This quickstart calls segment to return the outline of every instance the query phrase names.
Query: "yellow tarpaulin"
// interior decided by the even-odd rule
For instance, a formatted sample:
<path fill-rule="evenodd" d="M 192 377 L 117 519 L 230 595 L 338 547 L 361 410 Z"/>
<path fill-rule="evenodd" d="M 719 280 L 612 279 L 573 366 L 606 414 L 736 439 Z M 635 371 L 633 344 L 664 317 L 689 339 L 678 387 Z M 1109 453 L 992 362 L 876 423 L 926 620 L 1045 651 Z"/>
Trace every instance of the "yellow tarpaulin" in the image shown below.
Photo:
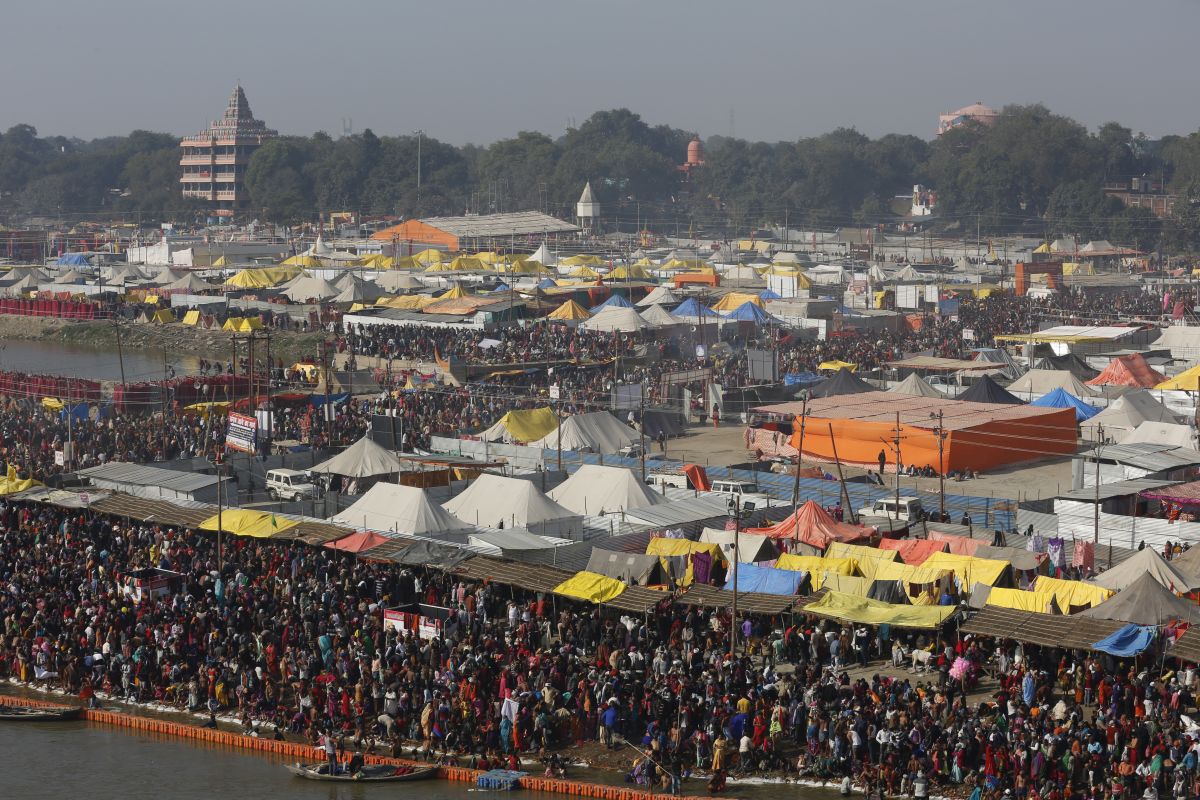
<path fill-rule="evenodd" d="M 322 260 L 318 257 L 310 255 L 296 255 L 288 258 L 281 262 L 280 266 L 292 266 L 304 268 L 321 268 L 323 264 Z"/>
<path fill-rule="evenodd" d="M 704 553 L 709 555 L 713 562 L 729 563 L 726 558 L 718 543 L 694 542 L 688 540 L 663 537 L 653 537 L 648 543 L 646 554 L 659 556 L 665 570 L 671 573 L 670 557 L 687 556 L 693 553 Z M 681 577 L 676 575 L 676 579 L 683 585 L 688 586 L 694 581 L 693 567 L 689 558 L 685 574 Z"/>
<path fill-rule="evenodd" d="M 1174 377 L 1153 387 L 1157 390 L 1188 391 L 1200 391 L 1200 364 L 1199 364 L 1180 373 Z"/>
<path fill-rule="evenodd" d="M 964 556 L 941 552 L 930 554 L 922 566 L 954 571 L 963 586 L 968 589 L 976 583 L 994 585 L 1010 565 L 1005 561 Z"/>
<path fill-rule="evenodd" d="M 44 409 L 54 411 L 58 411 L 64 409 L 64 404 L 61 399 L 54 397 L 43 397 L 41 400 L 41 404 Z"/>
<path fill-rule="evenodd" d="M 915 606 L 904 604 L 892 604 L 835 591 L 830 591 L 816 601 L 804 607 L 803 612 L 847 622 L 875 625 L 887 624 L 894 627 L 922 629 L 935 629 L 957 610 L 952 606 Z"/>
<path fill-rule="evenodd" d="M 876 561 L 874 579 L 881 580 L 901 581 L 907 584 L 926 585 L 934 583 L 949 572 L 946 569 L 912 565 L 898 561 L 892 562 L 882 562 Z"/>
<path fill-rule="evenodd" d="M 560 264 L 564 266 L 600 266 L 606 262 L 601 257 L 593 255 L 581 255 L 571 256 L 561 260 Z"/>
<path fill-rule="evenodd" d="M 434 248 L 430 248 L 419 252 L 411 256 L 415 261 L 425 266 L 429 266 L 433 264 L 440 263 L 445 260 L 447 254 L 443 251 Z"/>
<path fill-rule="evenodd" d="M 987 597 L 985 604 L 1004 608 L 1041 613 L 1051 613 L 1050 605 L 1056 601 L 1053 592 L 1042 592 L 1028 591 L 1010 588 L 992 588 Z"/>
<path fill-rule="evenodd" d="M 158 324 L 167 324 L 174 323 L 175 321 L 173 314 L 167 309 L 159 309 L 153 314 L 152 322 Z"/>
<path fill-rule="evenodd" d="M 404 295 L 402 296 L 395 296 L 378 300 L 375 305 L 398 309 L 420 309 L 437 301 L 437 299 L 427 295 Z"/>
<path fill-rule="evenodd" d="M 1107 600 L 1115 592 L 1103 587 L 1079 581 L 1058 579 L 1046 576 L 1039 576 L 1034 586 L 1034 593 L 1052 593 L 1062 614 L 1070 614 L 1074 610 L 1092 607 Z"/>
<path fill-rule="evenodd" d="M 862 576 L 868 579 L 874 579 L 877 567 L 880 562 L 895 562 L 899 554 L 895 551 L 838 542 L 833 542 L 826 551 L 825 556 L 835 558 L 849 558 L 857 561 L 858 570 Z"/>
<path fill-rule="evenodd" d="M 814 591 L 822 588 L 826 571 L 848 576 L 853 575 L 857 567 L 857 562 L 851 558 L 833 558 L 814 556 L 807 556 L 785 553 L 778 558 L 775 568 L 809 572 L 811 584 Z"/>
<path fill-rule="evenodd" d="M 36 486 L 44 486 L 44 484 L 31 478 L 23 479 L 19 478 L 15 467 L 10 465 L 3 480 L 0 480 L 0 496 L 4 496 L 20 492 L 25 491 Z"/>
<path fill-rule="evenodd" d="M 822 586 L 829 591 L 835 591 L 856 596 L 866 597 L 874 581 L 865 577 L 843 575 L 827 570 L 822 579 Z"/>
<path fill-rule="evenodd" d="M 242 318 L 238 326 L 238 332 L 249 332 L 262 329 L 262 325 L 261 318 L 256 316 Z"/>
<path fill-rule="evenodd" d="M 541 439 L 556 429 L 558 425 L 558 418 L 548 406 L 530 410 L 511 411 L 505 414 L 497 424 L 502 426 L 510 433 L 512 441 L 521 442 L 531 442 Z"/>
<path fill-rule="evenodd" d="M 587 310 L 578 303 L 573 300 L 569 300 L 554 311 L 548 315 L 547 319 L 574 321 L 581 321 L 589 319 L 591 315 Z"/>
<path fill-rule="evenodd" d="M 569 277 L 576 278 L 598 279 L 601 276 L 596 271 L 585 265 L 581 265 L 574 268 L 568 275 Z"/>
<path fill-rule="evenodd" d="M 852 372 L 857 371 L 857 364 L 846 362 L 839 360 L 829 360 L 818 365 L 818 370 L 830 370 L 837 371 L 844 368 Z"/>
<path fill-rule="evenodd" d="M 222 331 L 229 332 L 238 332 L 243 321 L 243 317 L 229 317 L 222 327 Z"/>
<path fill-rule="evenodd" d="M 627 267 L 623 266 L 619 267 L 611 271 L 605 278 L 609 280 L 648 280 L 652 278 L 651 274 L 643 265 L 635 264 Z"/>
<path fill-rule="evenodd" d="M 202 417 L 207 417 L 210 412 L 224 413 L 231 404 L 227 401 L 210 401 L 194 403 L 186 406 L 182 409 L 185 412 L 191 412 L 199 414 Z"/>
<path fill-rule="evenodd" d="M 712 310 L 723 313 L 735 310 L 745 303 L 749 302 L 761 308 L 764 304 L 763 300 L 756 294 L 736 292 L 730 292 L 721 298 L 717 303 L 712 306 Z"/>
<path fill-rule="evenodd" d="M 268 538 L 294 527 L 299 523 L 278 517 L 273 513 L 243 509 L 228 509 L 220 515 L 219 526 L 226 532 L 234 535 L 258 538 Z M 218 514 L 199 523 L 199 529 L 207 531 L 218 531 Z"/>
<path fill-rule="evenodd" d="M 194 326 L 200 324 L 201 320 L 201 315 L 199 310 L 194 309 L 187 311 L 182 321 L 184 325 Z"/>
<path fill-rule="evenodd" d="M 299 266 L 293 266 L 289 265 L 263 268 L 250 268 L 242 270 L 230 278 L 226 284 L 247 289 L 266 288 L 276 286 L 294 278 L 301 274 L 304 270 Z"/>
<path fill-rule="evenodd" d="M 146 295 L 143 299 L 143 304 L 153 305 L 157 305 L 159 301 L 159 297 L 156 295 Z"/>
<path fill-rule="evenodd" d="M 437 298 L 439 300 L 461 299 L 470 296 L 470 294 L 463 286 L 455 286 Z"/>
<path fill-rule="evenodd" d="M 487 269 L 487 265 L 477 258 L 461 256 L 452 260 L 449 265 L 449 269 L 453 271 L 478 271 Z"/>
<path fill-rule="evenodd" d="M 594 603 L 604 603 L 609 602 L 619 596 L 625 591 L 626 587 L 622 581 L 596 573 L 582 571 L 555 587 L 553 593 Z"/>

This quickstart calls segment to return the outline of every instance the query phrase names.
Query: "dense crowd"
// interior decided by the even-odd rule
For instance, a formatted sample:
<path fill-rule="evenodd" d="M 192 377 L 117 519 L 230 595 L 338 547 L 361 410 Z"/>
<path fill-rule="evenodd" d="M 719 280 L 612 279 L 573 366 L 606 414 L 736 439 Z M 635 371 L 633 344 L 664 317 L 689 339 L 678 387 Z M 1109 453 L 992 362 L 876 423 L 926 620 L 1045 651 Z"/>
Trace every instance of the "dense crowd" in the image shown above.
<path fill-rule="evenodd" d="M 590 743 L 626 750 L 633 761 L 628 780 L 669 789 L 691 772 L 711 775 L 710 788 L 721 789 L 726 775 L 771 774 L 859 784 L 865 792 L 926 796 L 976 786 L 982 796 L 1064 800 L 1070 798 L 1194 797 L 1198 793 L 1196 732 L 1186 715 L 1195 708 L 1196 671 L 1154 670 L 1154 665 L 955 636 L 951 625 L 940 635 L 840 625 L 802 617 L 743 617 L 663 601 L 645 617 L 629 617 L 489 583 L 470 584 L 437 569 L 391 565 L 290 542 L 238 538 L 219 554 L 211 536 L 50 507 L 11 503 L 0 505 L 0 676 L 67 689 L 89 699 L 107 697 L 238 717 L 247 731 L 401 752 L 402 747 L 483 767 Z M 416 602 L 447 608 L 440 636 L 426 640 L 384 624 L 382 609 Z M 131 588 L 130 573 L 149 566 L 180 573 L 176 584 L 162 593 L 141 596 Z M 986 672 L 997 677 L 996 692 L 968 699 Z M 916 651 L 928 670 L 916 676 L 897 668 Z M 729 655 L 730 623 L 739 625 L 739 653 Z M 868 668 L 852 680 L 847 672 L 855 662 Z"/>

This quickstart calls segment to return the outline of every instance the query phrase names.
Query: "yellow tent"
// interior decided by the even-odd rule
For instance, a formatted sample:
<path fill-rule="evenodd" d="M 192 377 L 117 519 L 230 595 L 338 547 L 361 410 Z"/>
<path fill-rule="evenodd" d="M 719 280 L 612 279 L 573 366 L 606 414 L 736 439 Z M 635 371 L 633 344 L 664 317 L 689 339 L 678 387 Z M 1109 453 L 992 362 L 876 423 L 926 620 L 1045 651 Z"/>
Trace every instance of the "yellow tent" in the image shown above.
<path fill-rule="evenodd" d="M 439 300 L 460 299 L 469 296 L 471 292 L 469 292 L 461 286 L 456 286 L 435 299 Z"/>
<path fill-rule="evenodd" d="M 643 266 L 639 264 L 635 264 L 628 266 L 624 266 L 618 267 L 606 275 L 606 279 L 611 280 L 617 279 L 622 280 L 648 280 L 652 279 L 651 273 Z"/>
<path fill-rule="evenodd" d="M 166 309 L 159 309 L 153 314 L 152 322 L 159 324 L 169 324 L 175 322 L 172 312 Z"/>
<path fill-rule="evenodd" d="M 715 311 L 724 313 L 735 310 L 748 301 L 761 308 L 764 304 L 763 300 L 756 294 L 736 292 L 730 292 L 721 298 L 712 308 Z"/>
<path fill-rule="evenodd" d="M 520 260 L 504 266 L 498 266 L 498 271 L 506 272 L 514 274 L 554 274 L 552 270 L 541 263 L 533 260 Z"/>
<path fill-rule="evenodd" d="M 568 275 L 569 277 L 576 278 L 582 278 L 597 279 L 601 276 L 596 271 L 585 265 L 581 265 L 575 267 Z"/>
<path fill-rule="evenodd" d="M 1004 608 L 1041 613 L 1053 613 L 1050 606 L 1056 601 L 1053 592 L 1040 592 L 1028 591 L 1010 588 L 992 588 L 987 596 L 986 605 L 990 605 Z"/>
<path fill-rule="evenodd" d="M 222 327 L 222 331 L 227 332 L 239 332 L 244 318 L 239 317 L 229 317 Z"/>
<path fill-rule="evenodd" d="M 847 369 L 852 372 L 857 371 L 857 364 L 846 362 L 839 360 L 831 360 L 820 363 L 818 367 L 819 370 L 830 370 L 837 371 L 843 369 Z"/>
<path fill-rule="evenodd" d="M 1050 245 L 1048 242 L 1044 242 L 1031 252 L 1035 254 L 1049 254 L 1051 251 Z"/>
<path fill-rule="evenodd" d="M 41 400 L 41 404 L 44 409 L 52 411 L 59 411 L 64 408 L 64 404 L 62 400 L 54 397 L 43 397 Z"/>
<path fill-rule="evenodd" d="M 485 264 L 493 265 L 504 260 L 501 255 L 493 251 L 482 251 L 474 254 L 473 258 L 474 258 Z"/>
<path fill-rule="evenodd" d="M 1153 387 L 1157 390 L 1192 391 L 1200 391 L 1200 364 L 1199 364 L 1180 373 L 1174 377 Z"/>
<path fill-rule="evenodd" d="M 424 272 L 430 273 L 443 272 L 449 272 L 454 271 L 454 269 L 449 262 L 440 262 L 434 262 L 425 268 Z"/>
<path fill-rule="evenodd" d="M 449 269 L 455 271 L 476 271 L 488 269 L 487 264 L 477 258 L 461 256 L 452 260 L 449 265 Z"/>
<path fill-rule="evenodd" d="M 445 252 L 434 248 L 430 248 L 419 252 L 411 256 L 416 262 L 422 265 L 427 266 L 445 261 L 446 256 Z"/>
<path fill-rule="evenodd" d="M 891 604 L 863 597 L 859 597 L 832 590 L 816 601 L 804 607 L 804 613 L 835 619 L 839 621 L 875 625 L 887 624 L 899 628 L 936 629 L 957 610 L 952 606 L 915 606 L 904 604 Z"/>
<path fill-rule="evenodd" d="M 693 553 L 704 553 L 709 555 L 713 562 L 728 563 L 726 558 L 719 544 L 700 542 L 693 542 L 689 540 L 663 537 L 650 538 L 645 554 L 659 556 L 665 570 L 670 571 L 669 557 L 687 556 Z M 685 574 L 680 582 L 684 585 L 689 585 L 694 581 L 693 566 L 689 558 Z"/>
<path fill-rule="evenodd" d="M 992 559 L 988 559 L 938 552 L 930 555 L 922 566 L 954 571 L 964 589 L 968 591 L 976 583 L 982 583 L 991 586 L 998 580 L 1009 566 L 1009 562 Z"/>
<path fill-rule="evenodd" d="M 825 573 L 830 572 L 847 576 L 853 575 L 857 567 L 857 562 L 852 558 L 834 558 L 815 556 L 807 556 L 785 553 L 778 558 L 775 568 L 809 572 L 813 590 L 817 590 L 822 587 Z"/>
<path fill-rule="evenodd" d="M 1092 276 L 1096 275 L 1093 265 L 1090 263 L 1063 262 L 1063 275 L 1087 275 Z"/>
<path fill-rule="evenodd" d="M 150 305 L 157 305 L 160 298 L 156 295 L 145 295 L 143 298 L 143 303 Z"/>
<path fill-rule="evenodd" d="M 1069 614 L 1075 611 L 1095 606 L 1103 602 L 1113 595 L 1113 591 L 1103 587 L 1079 581 L 1058 579 L 1046 576 L 1039 576 L 1034 586 L 1034 593 L 1052 593 L 1062 614 Z"/>
<path fill-rule="evenodd" d="M 249 332 L 262 329 L 262 325 L 261 318 L 257 316 L 251 316 L 242 319 L 238 326 L 238 332 L 248 333 Z"/>
<path fill-rule="evenodd" d="M 548 319 L 572 321 L 580 321 L 589 319 L 591 315 L 588 311 L 574 300 L 568 300 L 548 315 Z"/>
<path fill-rule="evenodd" d="M 227 258 L 223 255 L 211 263 L 211 267 L 217 268 L 218 267 L 225 267 L 229 266 Z"/>
<path fill-rule="evenodd" d="M 28 490 L 36 486 L 45 486 L 42 482 L 30 478 L 24 479 L 19 478 L 15 467 L 10 464 L 4 479 L 0 481 L 0 496 L 4 496 Z"/>
<path fill-rule="evenodd" d="M 716 269 L 709 263 L 699 259 L 670 259 L 661 266 L 667 269 L 672 269 L 694 271 L 705 273 L 713 273 Z"/>
<path fill-rule="evenodd" d="M 389 308 L 404 309 L 412 310 L 416 309 L 420 309 L 437 301 L 437 299 L 427 295 L 405 295 L 401 296 L 395 296 L 380 300 L 376 302 L 376 306 L 385 306 Z"/>
<path fill-rule="evenodd" d="M 941 578 L 949 573 L 947 569 L 906 564 L 901 561 L 886 562 L 876 561 L 874 579 L 879 580 L 901 581 L 907 584 L 928 585 L 936 582 Z"/>
<path fill-rule="evenodd" d="M 207 531 L 217 531 L 218 527 L 226 532 L 234 535 L 258 538 L 268 538 L 295 527 L 298 522 L 278 517 L 274 513 L 234 508 L 225 510 L 219 515 L 214 515 L 201 522 L 197 528 Z"/>
<path fill-rule="evenodd" d="M 302 267 L 289 265 L 263 268 L 250 268 L 242 270 L 230 278 L 226 284 L 247 289 L 266 288 L 279 285 L 300 275 L 303 271 Z"/>
<path fill-rule="evenodd" d="M 294 255 L 279 263 L 282 266 L 294 266 L 302 268 L 319 268 L 323 267 L 323 263 L 321 259 L 315 256 L 309 255 Z"/>
<path fill-rule="evenodd" d="M 620 580 L 596 573 L 582 571 L 561 583 L 552 590 L 556 594 L 595 603 L 604 603 L 609 602 L 623 593 L 626 589 L 626 585 Z"/>
<path fill-rule="evenodd" d="M 551 408 L 547 406 L 534 409 L 509 411 L 487 431 L 492 432 L 506 431 L 505 441 L 530 442 L 541 439 L 558 428 L 558 419 Z M 489 437 L 488 441 L 494 441 L 495 437 Z"/>
<path fill-rule="evenodd" d="M 653 267 L 657 266 L 654 261 L 647 257 L 644 257 L 635 262 L 633 266 L 644 267 Z"/>
<path fill-rule="evenodd" d="M 204 419 L 212 412 L 223 413 L 229 408 L 230 404 L 228 401 L 209 401 L 195 403 L 185 406 L 182 410 L 185 412 L 192 412 L 196 413 Z"/>
<path fill-rule="evenodd" d="M 858 576 L 847 576 L 831 571 L 826 571 L 822 578 L 821 584 L 825 589 L 863 597 L 867 596 L 874 581 L 870 578 Z"/>
<path fill-rule="evenodd" d="M 194 309 L 187 311 L 182 321 L 184 325 L 194 326 L 200 324 L 201 320 L 201 315 L 199 310 Z"/>
<path fill-rule="evenodd" d="M 850 558 L 856 561 L 860 574 L 865 578 L 874 579 L 877 566 L 880 562 L 895 562 L 899 555 L 897 551 L 889 550 L 883 550 L 876 548 L 839 542 L 832 542 L 824 554 L 826 558 Z"/>
<path fill-rule="evenodd" d="M 600 266 L 606 263 L 604 259 L 598 256 L 581 254 L 579 255 L 571 256 L 561 260 L 559 265 L 566 266 Z"/>

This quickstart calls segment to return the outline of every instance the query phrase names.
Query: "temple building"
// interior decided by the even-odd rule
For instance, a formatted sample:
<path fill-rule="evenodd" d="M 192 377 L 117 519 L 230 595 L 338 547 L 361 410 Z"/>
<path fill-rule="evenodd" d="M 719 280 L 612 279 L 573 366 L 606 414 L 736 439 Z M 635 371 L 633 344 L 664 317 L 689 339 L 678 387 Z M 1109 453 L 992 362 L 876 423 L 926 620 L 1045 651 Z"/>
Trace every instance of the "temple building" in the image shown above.
<path fill-rule="evenodd" d="M 220 215 L 230 216 L 235 209 L 245 204 L 247 196 L 244 186 L 245 173 L 251 156 L 256 149 L 266 141 L 276 136 L 277 132 L 266 127 L 265 123 L 254 118 L 243 90 L 240 85 L 234 89 L 223 115 L 200 134 L 184 138 L 181 143 L 182 155 L 180 162 L 183 172 L 181 179 L 183 196 L 205 200 Z"/>

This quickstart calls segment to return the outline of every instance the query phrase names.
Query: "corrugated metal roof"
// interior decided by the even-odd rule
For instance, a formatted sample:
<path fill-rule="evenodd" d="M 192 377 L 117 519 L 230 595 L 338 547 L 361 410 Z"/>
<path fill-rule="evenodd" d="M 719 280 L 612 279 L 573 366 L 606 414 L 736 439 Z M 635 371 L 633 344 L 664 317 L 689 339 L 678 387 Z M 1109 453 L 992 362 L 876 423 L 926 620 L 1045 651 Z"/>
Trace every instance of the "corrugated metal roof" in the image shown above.
<path fill-rule="evenodd" d="M 90 478 L 93 482 L 102 481 L 139 486 L 155 486 L 181 492 L 192 492 L 215 485 L 218 480 L 217 476 L 200 473 L 180 471 L 126 462 L 113 462 L 79 470 L 78 475 Z M 226 476 L 225 481 L 231 480 Z"/>
<path fill-rule="evenodd" d="M 1088 460 L 1111 461 L 1152 472 L 1158 472 L 1200 465 L 1200 451 L 1174 446 L 1149 443 L 1131 443 L 1133 444 L 1106 445 L 1087 451 L 1082 455 Z"/>
<path fill-rule="evenodd" d="M 469 215 L 465 216 L 424 218 L 419 221 L 460 238 L 479 238 L 546 233 L 570 233 L 580 231 L 579 227 L 543 213 L 534 211 L 483 215 Z"/>
<path fill-rule="evenodd" d="M 1141 478 L 1101 484 L 1099 487 L 1085 487 L 1071 490 L 1055 495 L 1056 499 L 1061 499 L 1092 503 L 1096 502 L 1097 496 L 1101 502 L 1112 498 L 1133 495 L 1145 490 L 1161 488 L 1172 485 L 1178 482 Z"/>
<path fill-rule="evenodd" d="M 726 496 L 710 495 L 701 495 L 626 512 L 626 519 L 635 523 L 640 523 L 657 528 L 663 528 L 689 524 L 717 517 L 725 517 L 728 513 L 727 500 Z"/>
<path fill-rule="evenodd" d="M 1042 645 L 1092 650 L 1093 645 L 1125 626 L 1124 622 L 1083 617 L 1058 615 L 1022 611 L 994 606 L 988 606 L 961 626 L 962 632 Z"/>

